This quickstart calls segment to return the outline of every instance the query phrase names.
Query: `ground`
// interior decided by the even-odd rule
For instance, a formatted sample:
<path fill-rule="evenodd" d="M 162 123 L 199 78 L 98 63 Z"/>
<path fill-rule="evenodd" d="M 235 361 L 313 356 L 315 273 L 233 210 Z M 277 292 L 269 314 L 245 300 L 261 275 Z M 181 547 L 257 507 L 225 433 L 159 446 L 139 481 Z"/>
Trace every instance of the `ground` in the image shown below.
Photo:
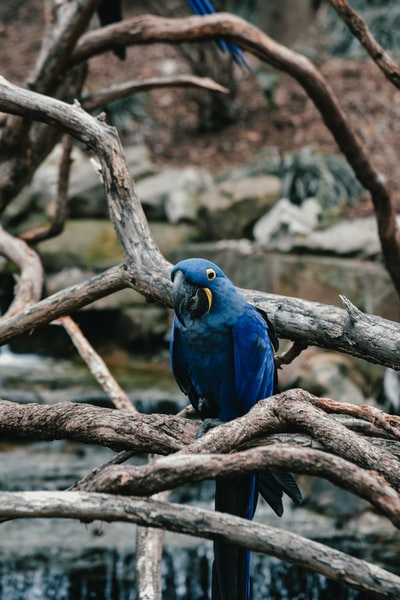
<path fill-rule="evenodd" d="M 336 144 L 323 123 L 318 112 L 298 83 L 285 75 L 279 74 L 274 107 L 268 107 L 255 76 L 237 71 L 239 81 L 235 122 L 221 130 L 205 133 L 199 133 L 196 105 L 187 91 L 174 89 L 150 92 L 145 107 L 150 119 L 136 125 L 130 136 L 133 140 L 144 141 L 150 149 L 153 161 L 159 165 L 201 165 L 217 176 L 230 167 L 250 163 L 271 145 L 282 151 L 296 151 L 310 144 L 324 152 L 337 152 Z M 319 47 L 315 53 L 318 36 L 314 30 L 310 36 L 319 67 L 336 94 L 367 149 L 371 160 L 378 170 L 385 175 L 396 206 L 400 209 L 400 171 L 397 166 L 400 155 L 400 91 L 391 85 L 370 59 L 345 61 L 331 58 Z M 42 0 L 30 0 L 26 2 L 16 2 L 14 8 L 5 5 L 0 10 L 0 32 L 3 42 L 0 58 L 0 73 L 15 83 L 23 83 L 33 68 L 43 30 Z M 159 45 L 129 47 L 127 61 L 121 62 L 111 54 L 91 59 L 88 83 L 93 89 L 114 80 L 137 79 L 159 74 L 171 60 L 180 60 L 176 48 Z M 372 214 L 372 204 L 365 196 L 350 212 L 351 216 Z M 257 68 L 258 63 L 253 61 L 253 67 Z"/>

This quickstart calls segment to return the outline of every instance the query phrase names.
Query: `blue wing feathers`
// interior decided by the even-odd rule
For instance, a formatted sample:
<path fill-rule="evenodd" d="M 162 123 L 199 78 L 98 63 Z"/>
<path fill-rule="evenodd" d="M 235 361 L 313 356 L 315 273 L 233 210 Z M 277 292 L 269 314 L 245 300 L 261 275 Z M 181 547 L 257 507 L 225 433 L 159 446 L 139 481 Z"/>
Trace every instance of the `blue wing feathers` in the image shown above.
<path fill-rule="evenodd" d="M 243 405 L 242 415 L 247 412 L 257 401 L 274 393 L 275 370 L 274 357 L 268 330 L 265 321 L 255 308 L 248 304 L 242 316 L 232 328 L 234 351 L 235 383 L 237 395 Z"/>
<path fill-rule="evenodd" d="M 276 371 L 274 357 L 277 341 L 273 327 L 265 313 L 251 305 L 217 266 L 202 259 L 190 259 L 177 264 L 172 271 L 175 315 L 170 344 L 171 364 L 174 375 L 181 389 L 188 397 L 202 419 L 216 419 L 220 421 L 228 421 L 246 413 L 260 400 L 274 394 L 276 390 Z M 284 492 L 296 503 L 301 503 L 301 494 L 294 479 L 289 473 L 263 472 L 257 474 L 222 477 L 216 480 L 215 509 L 253 519 L 259 491 L 279 517 L 283 512 L 282 496 Z M 246 600 L 250 599 L 249 574 L 249 551 L 216 539 L 214 546 L 215 559 L 213 567 L 212 600 Z M 203 302 L 198 303 L 199 290 L 208 291 L 212 299 L 209 306 Z"/>

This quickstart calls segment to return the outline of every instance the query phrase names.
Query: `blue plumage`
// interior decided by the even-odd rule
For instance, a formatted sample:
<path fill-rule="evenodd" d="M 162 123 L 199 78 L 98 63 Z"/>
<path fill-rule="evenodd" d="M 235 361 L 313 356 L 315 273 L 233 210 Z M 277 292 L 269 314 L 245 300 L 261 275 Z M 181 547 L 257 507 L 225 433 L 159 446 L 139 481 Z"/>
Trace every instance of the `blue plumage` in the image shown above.
<path fill-rule="evenodd" d="M 247 60 L 239 47 L 235 44 L 227 41 L 223 39 L 219 39 L 217 43 L 222 50 L 230 53 L 235 63 L 243 69 L 246 69 L 251 72 L 251 68 Z M 188 4 L 196 15 L 201 15 L 214 14 L 216 11 L 209 0 L 187 0 Z"/>
<path fill-rule="evenodd" d="M 273 394 L 276 387 L 276 371 L 274 361 L 273 347 L 277 348 L 275 333 L 265 313 L 252 306 L 216 264 L 203 259 L 190 259 L 179 262 L 172 270 L 174 317 L 170 346 L 171 364 L 174 375 L 181 389 L 188 397 L 201 418 L 214 424 L 231 420 L 246 413 L 259 400 Z M 254 513 L 259 490 L 278 515 L 283 514 L 282 495 L 284 490 L 296 503 L 301 502 L 301 494 L 291 474 L 267 472 L 262 474 L 219 479 L 216 483 L 216 509 L 252 519 Z M 247 600 L 249 596 L 249 555 L 247 551 L 231 545 L 216 542 L 213 572 L 213 600 Z"/>

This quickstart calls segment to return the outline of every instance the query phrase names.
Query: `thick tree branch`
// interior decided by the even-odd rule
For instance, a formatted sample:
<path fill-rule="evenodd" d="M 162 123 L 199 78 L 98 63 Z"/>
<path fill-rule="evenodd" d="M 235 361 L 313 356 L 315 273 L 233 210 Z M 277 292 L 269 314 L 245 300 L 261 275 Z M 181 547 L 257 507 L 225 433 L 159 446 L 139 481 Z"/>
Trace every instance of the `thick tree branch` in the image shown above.
<path fill-rule="evenodd" d="M 344 582 L 351 586 L 382 598 L 398 600 L 400 592 L 400 577 L 367 562 L 350 556 L 321 544 L 292 533 L 222 513 L 156 501 L 79 492 L 1 492 L 0 519 L 33 518 L 71 518 L 83 520 L 121 521 L 149 527 L 155 527 L 204 538 L 228 541 L 254 551 L 268 554 L 323 574 L 335 580 Z"/>
<path fill-rule="evenodd" d="M 264 470 L 290 471 L 296 473 L 320 476 L 345 489 L 367 500 L 390 519 L 394 525 L 400 528 L 400 495 L 387 482 L 384 478 L 373 471 L 367 471 L 342 458 L 327 454 L 321 451 L 278 444 L 272 447 L 259 447 L 232 454 L 213 454 L 191 455 L 181 453 L 156 460 L 144 466 L 111 466 L 101 471 L 85 485 L 73 488 L 82 491 L 91 491 L 127 495 L 146 496 L 162 490 L 168 490 L 190 481 L 200 481 L 211 478 L 256 472 Z"/>
<path fill-rule="evenodd" d="M 76 104 L 72 106 L 58 100 L 53 99 L 16 87 L 0 76 L 0 110 L 4 110 L 60 127 L 74 137 L 84 143 L 96 154 L 101 166 L 103 182 L 110 209 L 110 217 L 121 243 L 125 256 L 125 266 L 132 284 L 145 295 L 151 295 L 159 301 L 169 297 L 169 283 L 165 276 L 169 265 L 160 252 L 152 236 L 141 204 L 137 197 L 132 179 L 124 157 L 124 153 L 116 130 L 100 120 L 92 117 Z"/>
<path fill-rule="evenodd" d="M 123 449 L 134 450 L 138 453 L 152 453 L 163 454 L 178 451 L 192 440 L 197 428 L 194 422 L 169 415 L 141 415 L 129 410 L 117 410 L 95 407 L 83 404 L 79 405 L 67 402 L 50 405 L 29 404 L 22 405 L 2 400 L 0 404 L 0 436 L 29 440 L 42 440 L 67 439 L 106 446 L 118 451 Z"/>
<path fill-rule="evenodd" d="M 174 43 L 203 41 L 223 37 L 238 44 L 271 65 L 288 73 L 300 83 L 316 106 L 339 147 L 348 160 L 361 184 L 370 192 L 375 211 L 385 264 L 399 295 L 400 295 L 400 236 L 396 219 L 396 214 L 382 175 L 375 170 L 368 157 L 364 145 L 351 126 L 333 91 L 316 67 L 305 57 L 277 43 L 257 28 L 236 16 L 223 13 L 202 17 L 195 17 L 183 19 L 170 19 L 145 15 L 109 27 L 101 32 L 97 31 L 90 32 L 81 38 L 71 57 L 71 64 L 76 64 L 94 55 L 109 49 L 116 45 L 127 46 L 132 44 L 161 42 Z"/>
<path fill-rule="evenodd" d="M 248 414 L 211 430 L 200 439 L 193 440 L 197 427 L 196 422 L 169 415 L 139 415 L 126 411 L 116 411 L 83 405 L 65 403 L 48 406 L 34 404 L 20 405 L 5 401 L 0 401 L 0 434 L 25 439 L 38 439 L 47 440 L 64 438 L 97 443 L 108 446 L 116 450 L 125 449 L 134 450 L 138 453 L 153 452 L 164 455 L 181 450 L 179 454 L 217 454 L 235 451 L 269 434 L 279 432 L 298 432 L 307 434 L 318 441 L 326 451 L 367 470 L 376 471 L 388 481 L 396 490 L 400 491 L 399 461 L 388 449 L 372 445 L 369 440 L 351 431 L 341 422 L 332 418 L 322 408 L 326 399 L 321 400 L 303 390 L 296 389 L 287 391 L 257 403 Z M 400 419 L 387 415 L 386 425 L 391 427 L 382 428 L 382 433 L 389 439 L 400 439 Z"/>
<path fill-rule="evenodd" d="M 83 307 L 99 299 L 129 286 L 129 281 L 127 273 L 123 265 L 119 265 L 92 277 L 88 280 L 65 289 L 25 309 L 14 316 L 0 321 L 0 344 L 3 344 L 17 336 L 35 329 L 71 312 Z"/>
<path fill-rule="evenodd" d="M 97 152 L 100 161 L 113 223 L 120 238 L 126 257 L 125 265 L 110 271 L 98 279 L 59 293 L 0 324 L 0 342 L 4 343 L 16 335 L 39 326 L 80 307 L 112 291 L 131 285 L 144 294 L 169 306 L 171 286 L 168 275 L 170 265 L 165 261 L 153 239 L 124 160 L 123 153 L 115 130 L 76 107 L 23 90 L 0 78 L 0 109 L 19 114 L 28 114 L 33 118 L 56 124 L 90 146 Z M 349 353 L 400 370 L 400 358 L 397 350 L 400 345 L 400 326 L 389 321 L 350 310 L 347 305 L 345 310 L 290 298 L 263 294 L 256 292 L 246 292 L 250 301 L 267 310 L 280 336 L 289 338 L 302 344 L 316 345 Z M 94 282 L 100 288 L 94 289 Z"/>

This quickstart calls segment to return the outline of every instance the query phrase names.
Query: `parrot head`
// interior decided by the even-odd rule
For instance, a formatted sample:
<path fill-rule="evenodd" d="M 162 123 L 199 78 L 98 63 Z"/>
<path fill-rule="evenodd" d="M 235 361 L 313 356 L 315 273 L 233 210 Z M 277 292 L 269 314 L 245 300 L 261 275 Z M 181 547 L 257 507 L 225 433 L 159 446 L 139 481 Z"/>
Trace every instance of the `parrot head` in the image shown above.
<path fill-rule="evenodd" d="M 210 311 L 213 305 L 215 294 L 221 293 L 221 291 L 227 291 L 229 287 L 233 285 L 220 268 L 212 262 L 204 259 L 196 258 L 192 258 L 180 262 L 175 265 L 171 272 L 171 277 L 173 284 L 172 297 L 174 310 L 177 317 L 181 324 L 185 327 L 185 315 L 189 316 L 193 319 L 199 319 Z"/>

